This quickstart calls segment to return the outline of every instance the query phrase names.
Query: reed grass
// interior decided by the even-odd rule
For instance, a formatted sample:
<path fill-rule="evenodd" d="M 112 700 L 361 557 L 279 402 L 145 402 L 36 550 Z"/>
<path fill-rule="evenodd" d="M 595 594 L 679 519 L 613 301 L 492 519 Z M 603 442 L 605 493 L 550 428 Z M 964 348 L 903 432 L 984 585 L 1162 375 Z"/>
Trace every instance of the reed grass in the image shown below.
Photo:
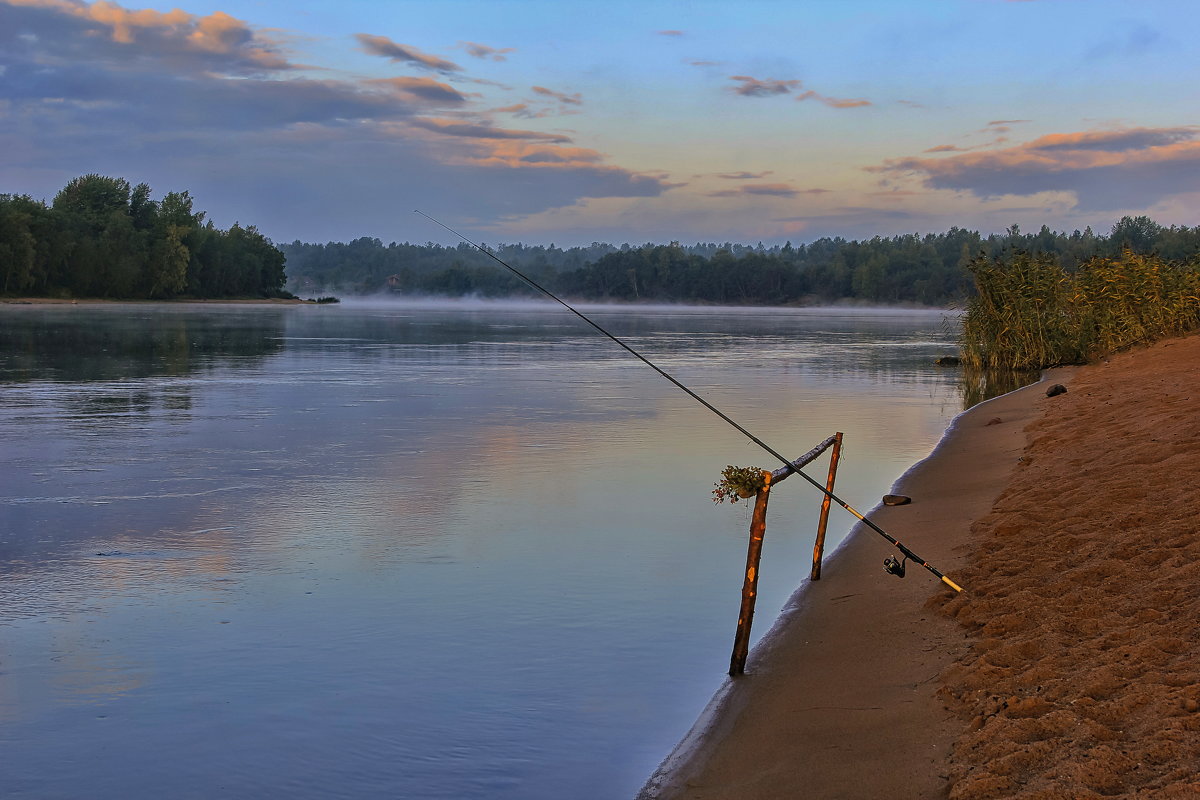
<path fill-rule="evenodd" d="M 961 340 L 963 365 L 979 370 L 1032 369 L 1083 363 L 1132 346 L 1200 328 L 1200 257 L 1184 263 L 1126 251 L 1117 257 L 1093 257 L 1071 272 L 1063 268 L 1053 255 L 1016 252 L 994 259 L 979 257 L 967 265 L 975 281 L 977 294 L 968 301 Z"/>

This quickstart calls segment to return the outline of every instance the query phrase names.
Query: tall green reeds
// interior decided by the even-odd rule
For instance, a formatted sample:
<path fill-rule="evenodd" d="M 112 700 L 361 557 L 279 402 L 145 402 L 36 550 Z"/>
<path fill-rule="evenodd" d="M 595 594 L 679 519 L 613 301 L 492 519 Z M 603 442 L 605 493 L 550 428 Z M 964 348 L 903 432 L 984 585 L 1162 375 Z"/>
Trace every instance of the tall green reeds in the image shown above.
<path fill-rule="evenodd" d="M 962 333 L 962 357 L 964 364 L 977 369 L 1032 369 L 1084 362 L 1138 344 L 1200 328 L 1200 258 L 1184 264 L 1128 251 L 1115 258 L 1095 257 L 1068 273 L 1052 255 L 1017 252 L 996 259 L 978 258 L 967 265 L 975 280 L 977 294 L 969 300 Z"/>

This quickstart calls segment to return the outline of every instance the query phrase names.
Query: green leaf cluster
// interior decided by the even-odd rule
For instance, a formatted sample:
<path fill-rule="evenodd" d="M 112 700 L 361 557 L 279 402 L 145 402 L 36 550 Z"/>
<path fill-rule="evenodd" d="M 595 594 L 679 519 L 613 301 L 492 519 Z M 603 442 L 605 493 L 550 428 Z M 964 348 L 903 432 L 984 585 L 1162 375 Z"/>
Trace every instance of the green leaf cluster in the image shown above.
<path fill-rule="evenodd" d="M 715 503 L 722 503 L 727 499 L 732 502 L 754 496 L 767 485 L 763 469 L 755 466 L 743 467 L 728 465 L 722 472 L 722 479 L 716 483 L 712 494 Z"/>
<path fill-rule="evenodd" d="M 55 197 L 50 205 L 23 195 L 0 195 L 0 295 L 130 299 L 167 299 L 184 296 L 202 298 L 282 296 L 285 278 L 285 255 L 254 227 L 236 224 L 222 231 L 195 209 L 189 192 L 169 192 L 159 201 L 152 200 L 150 187 L 143 183 L 132 187 L 126 179 L 91 174 L 72 179 Z"/>

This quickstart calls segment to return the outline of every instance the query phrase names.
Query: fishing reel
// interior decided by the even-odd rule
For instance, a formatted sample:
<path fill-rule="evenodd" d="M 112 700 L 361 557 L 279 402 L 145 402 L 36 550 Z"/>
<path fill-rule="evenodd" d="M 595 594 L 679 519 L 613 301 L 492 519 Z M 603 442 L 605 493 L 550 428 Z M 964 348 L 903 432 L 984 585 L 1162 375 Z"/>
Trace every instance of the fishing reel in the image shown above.
<path fill-rule="evenodd" d="M 902 561 L 898 561 L 894 556 L 889 556 L 882 561 L 886 572 L 901 578 L 905 578 L 905 564 L 907 560 L 907 555 Z"/>

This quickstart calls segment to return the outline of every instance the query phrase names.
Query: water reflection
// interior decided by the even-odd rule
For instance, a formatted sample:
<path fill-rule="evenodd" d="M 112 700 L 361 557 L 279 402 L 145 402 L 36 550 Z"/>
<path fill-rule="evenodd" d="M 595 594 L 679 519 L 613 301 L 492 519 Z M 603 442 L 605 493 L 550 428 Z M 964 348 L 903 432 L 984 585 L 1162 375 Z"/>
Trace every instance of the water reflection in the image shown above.
<path fill-rule="evenodd" d="M 224 309 L 221 314 L 197 308 L 111 304 L 85 308 L 56 306 L 4 306 L 0 334 L 0 384 L 36 381 L 77 382 L 110 382 L 158 376 L 182 376 L 228 364 L 240 363 L 251 367 L 258 359 L 281 351 L 285 310 L 265 306 L 248 310 Z"/>
<path fill-rule="evenodd" d="M 1008 393 L 1037 382 L 1040 377 L 1039 372 L 1027 370 L 986 370 L 975 367 L 963 366 L 960 373 L 960 390 L 963 400 L 963 408 L 967 409 L 982 402 Z"/>

